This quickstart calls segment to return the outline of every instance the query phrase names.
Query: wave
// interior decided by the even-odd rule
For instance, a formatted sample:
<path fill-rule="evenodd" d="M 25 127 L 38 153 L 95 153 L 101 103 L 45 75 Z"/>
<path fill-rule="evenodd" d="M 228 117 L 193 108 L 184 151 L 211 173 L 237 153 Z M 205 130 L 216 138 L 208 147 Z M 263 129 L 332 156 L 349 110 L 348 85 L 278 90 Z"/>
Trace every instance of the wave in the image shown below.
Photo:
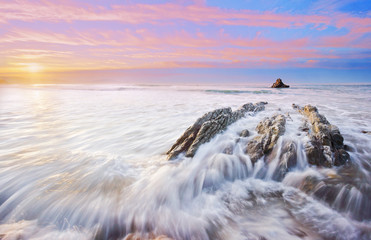
<path fill-rule="evenodd" d="M 204 92 L 211 93 L 229 94 L 276 94 L 276 93 L 270 90 L 255 90 L 251 91 L 247 90 L 221 90 L 207 89 L 209 90 L 204 90 Z"/>

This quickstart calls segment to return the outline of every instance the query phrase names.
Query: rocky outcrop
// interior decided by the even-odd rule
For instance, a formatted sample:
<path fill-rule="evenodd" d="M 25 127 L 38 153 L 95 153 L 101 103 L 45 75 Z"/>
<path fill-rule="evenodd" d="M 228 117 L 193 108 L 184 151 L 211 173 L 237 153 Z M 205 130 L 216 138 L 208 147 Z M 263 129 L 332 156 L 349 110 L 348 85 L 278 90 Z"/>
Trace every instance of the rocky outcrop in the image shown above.
<path fill-rule="evenodd" d="M 306 117 L 306 122 L 302 129 L 307 131 L 310 141 L 305 144 L 305 150 L 309 163 L 313 165 L 328 167 L 332 167 L 333 165 L 338 166 L 342 165 L 349 160 L 349 155 L 344 148 L 343 140 L 343 136 L 341 135 L 339 130 L 335 125 L 331 125 L 324 116 L 319 113 L 316 107 L 309 105 L 307 105 L 302 108 L 294 104 L 293 103 L 293 108 L 298 110 L 300 113 Z"/>
<path fill-rule="evenodd" d="M 209 141 L 216 135 L 227 128 L 227 126 L 233 123 L 239 119 L 245 116 L 246 112 L 255 112 L 264 110 L 266 102 L 260 102 L 255 104 L 249 103 L 244 105 L 237 110 L 233 112 L 231 108 L 224 108 L 215 110 L 211 112 L 207 113 L 197 120 L 193 125 L 189 127 L 170 149 L 167 153 L 169 160 L 176 158 L 179 154 L 184 153 L 186 157 L 193 157 L 200 145 Z"/>
<path fill-rule="evenodd" d="M 273 88 L 289 88 L 289 85 L 284 84 L 280 78 L 278 78 L 275 83 L 270 87 Z"/>
<path fill-rule="evenodd" d="M 250 156 L 251 161 L 254 163 L 260 158 L 264 155 L 269 153 L 275 145 L 279 137 L 284 134 L 285 130 L 286 119 L 284 115 L 280 114 L 276 114 L 270 118 L 265 118 L 257 125 L 256 130 L 259 135 L 255 136 L 252 140 L 248 142 L 246 149 L 246 153 Z"/>

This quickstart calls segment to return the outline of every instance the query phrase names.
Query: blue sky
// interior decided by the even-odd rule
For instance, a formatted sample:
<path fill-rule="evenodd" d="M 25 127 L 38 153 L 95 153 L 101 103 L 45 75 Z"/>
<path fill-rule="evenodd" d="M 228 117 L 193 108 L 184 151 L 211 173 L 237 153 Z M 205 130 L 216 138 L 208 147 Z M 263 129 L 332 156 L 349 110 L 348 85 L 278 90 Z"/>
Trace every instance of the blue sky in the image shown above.
<path fill-rule="evenodd" d="M 196 81 L 209 83 L 250 82 L 271 81 L 278 77 L 296 83 L 311 81 L 319 83 L 348 82 L 371 83 L 371 2 L 362 0 L 356 1 L 351 0 L 337 1 L 329 0 L 310 1 L 288 0 L 255 1 L 251 0 L 228 1 L 216 0 L 175 1 L 121 0 L 96 1 L 78 0 L 32 0 L 0 1 L 0 78 L 12 82 L 48 83 L 63 82 L 124 82 L 145 83 L 158 82 L 191 83 Z"/>

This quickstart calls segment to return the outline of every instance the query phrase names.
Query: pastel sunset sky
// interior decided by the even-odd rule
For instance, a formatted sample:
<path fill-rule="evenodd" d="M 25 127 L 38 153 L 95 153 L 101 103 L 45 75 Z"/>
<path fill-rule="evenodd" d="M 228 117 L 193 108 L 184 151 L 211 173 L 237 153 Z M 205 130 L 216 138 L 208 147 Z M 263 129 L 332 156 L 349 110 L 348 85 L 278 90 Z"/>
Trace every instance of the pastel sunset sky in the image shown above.
<path fill-rule="evenodd" d="M 197 0 L 193 1 L 103 0 L 0 0 L 0 78 L 9 82 L 36 83 L 103 83 L 118 82 L 141 83 L 185 83 L 272 82 L 278 77 L 289 83 L 306 83 L 310 82 L 329 83 L 342 82 L 371 83 L 371 0 L 272 0 L 268 1 L 244 0 Z"/>

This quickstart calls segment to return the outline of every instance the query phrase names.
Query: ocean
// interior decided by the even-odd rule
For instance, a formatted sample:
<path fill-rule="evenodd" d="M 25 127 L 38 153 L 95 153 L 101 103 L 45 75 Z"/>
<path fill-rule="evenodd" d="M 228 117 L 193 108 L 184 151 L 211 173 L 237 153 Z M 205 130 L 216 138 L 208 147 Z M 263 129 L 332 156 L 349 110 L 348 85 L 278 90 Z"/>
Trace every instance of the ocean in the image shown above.
<path fill-rule="evenodd" d="M 347 239 L 371 239 L 371 85 L 324 85 L 316 86 L 294 85 L 287 89 L 273 89 L 263 86 L 217 86 L 87 85 L 0 85 L 0 239 L 216 239 Z M 329 168 L 319 167 L 308 164 L 303 148 L 307 136 L 298 131 L 303 122 L 303 116 L 291 107 L 293 103 L 303 106 L 309 104 L 317 107 L 320 114 L 324 115 L 330 123 L 337 126 L 342 134 L 350 156 L 350 164 Z M 236 110 L 245 103 L 268 102 L 264 111 L 248 114 L 199 148 L 193 158 L 182 156 L 168 162 L 166 153 L 182 133 L 205 113 L 225 106 Z M 290 116 L 286 123 L 286 132 L 278 139 L 277 146 L 289 139 L 297 144 L 297 165 L 278 180 L 272 176 L 276 166 L 274 161 L 267 163 L 263 158 L 253 164 L 245 151 L 246 145 L 256 134 L 256 126 L 262 119 L 280 113 Z M 242 140 L 238 136 L 245 128 L 252 134 Z M 225 154 L 226 147 L 233 147 L 233 154 Z"/>

